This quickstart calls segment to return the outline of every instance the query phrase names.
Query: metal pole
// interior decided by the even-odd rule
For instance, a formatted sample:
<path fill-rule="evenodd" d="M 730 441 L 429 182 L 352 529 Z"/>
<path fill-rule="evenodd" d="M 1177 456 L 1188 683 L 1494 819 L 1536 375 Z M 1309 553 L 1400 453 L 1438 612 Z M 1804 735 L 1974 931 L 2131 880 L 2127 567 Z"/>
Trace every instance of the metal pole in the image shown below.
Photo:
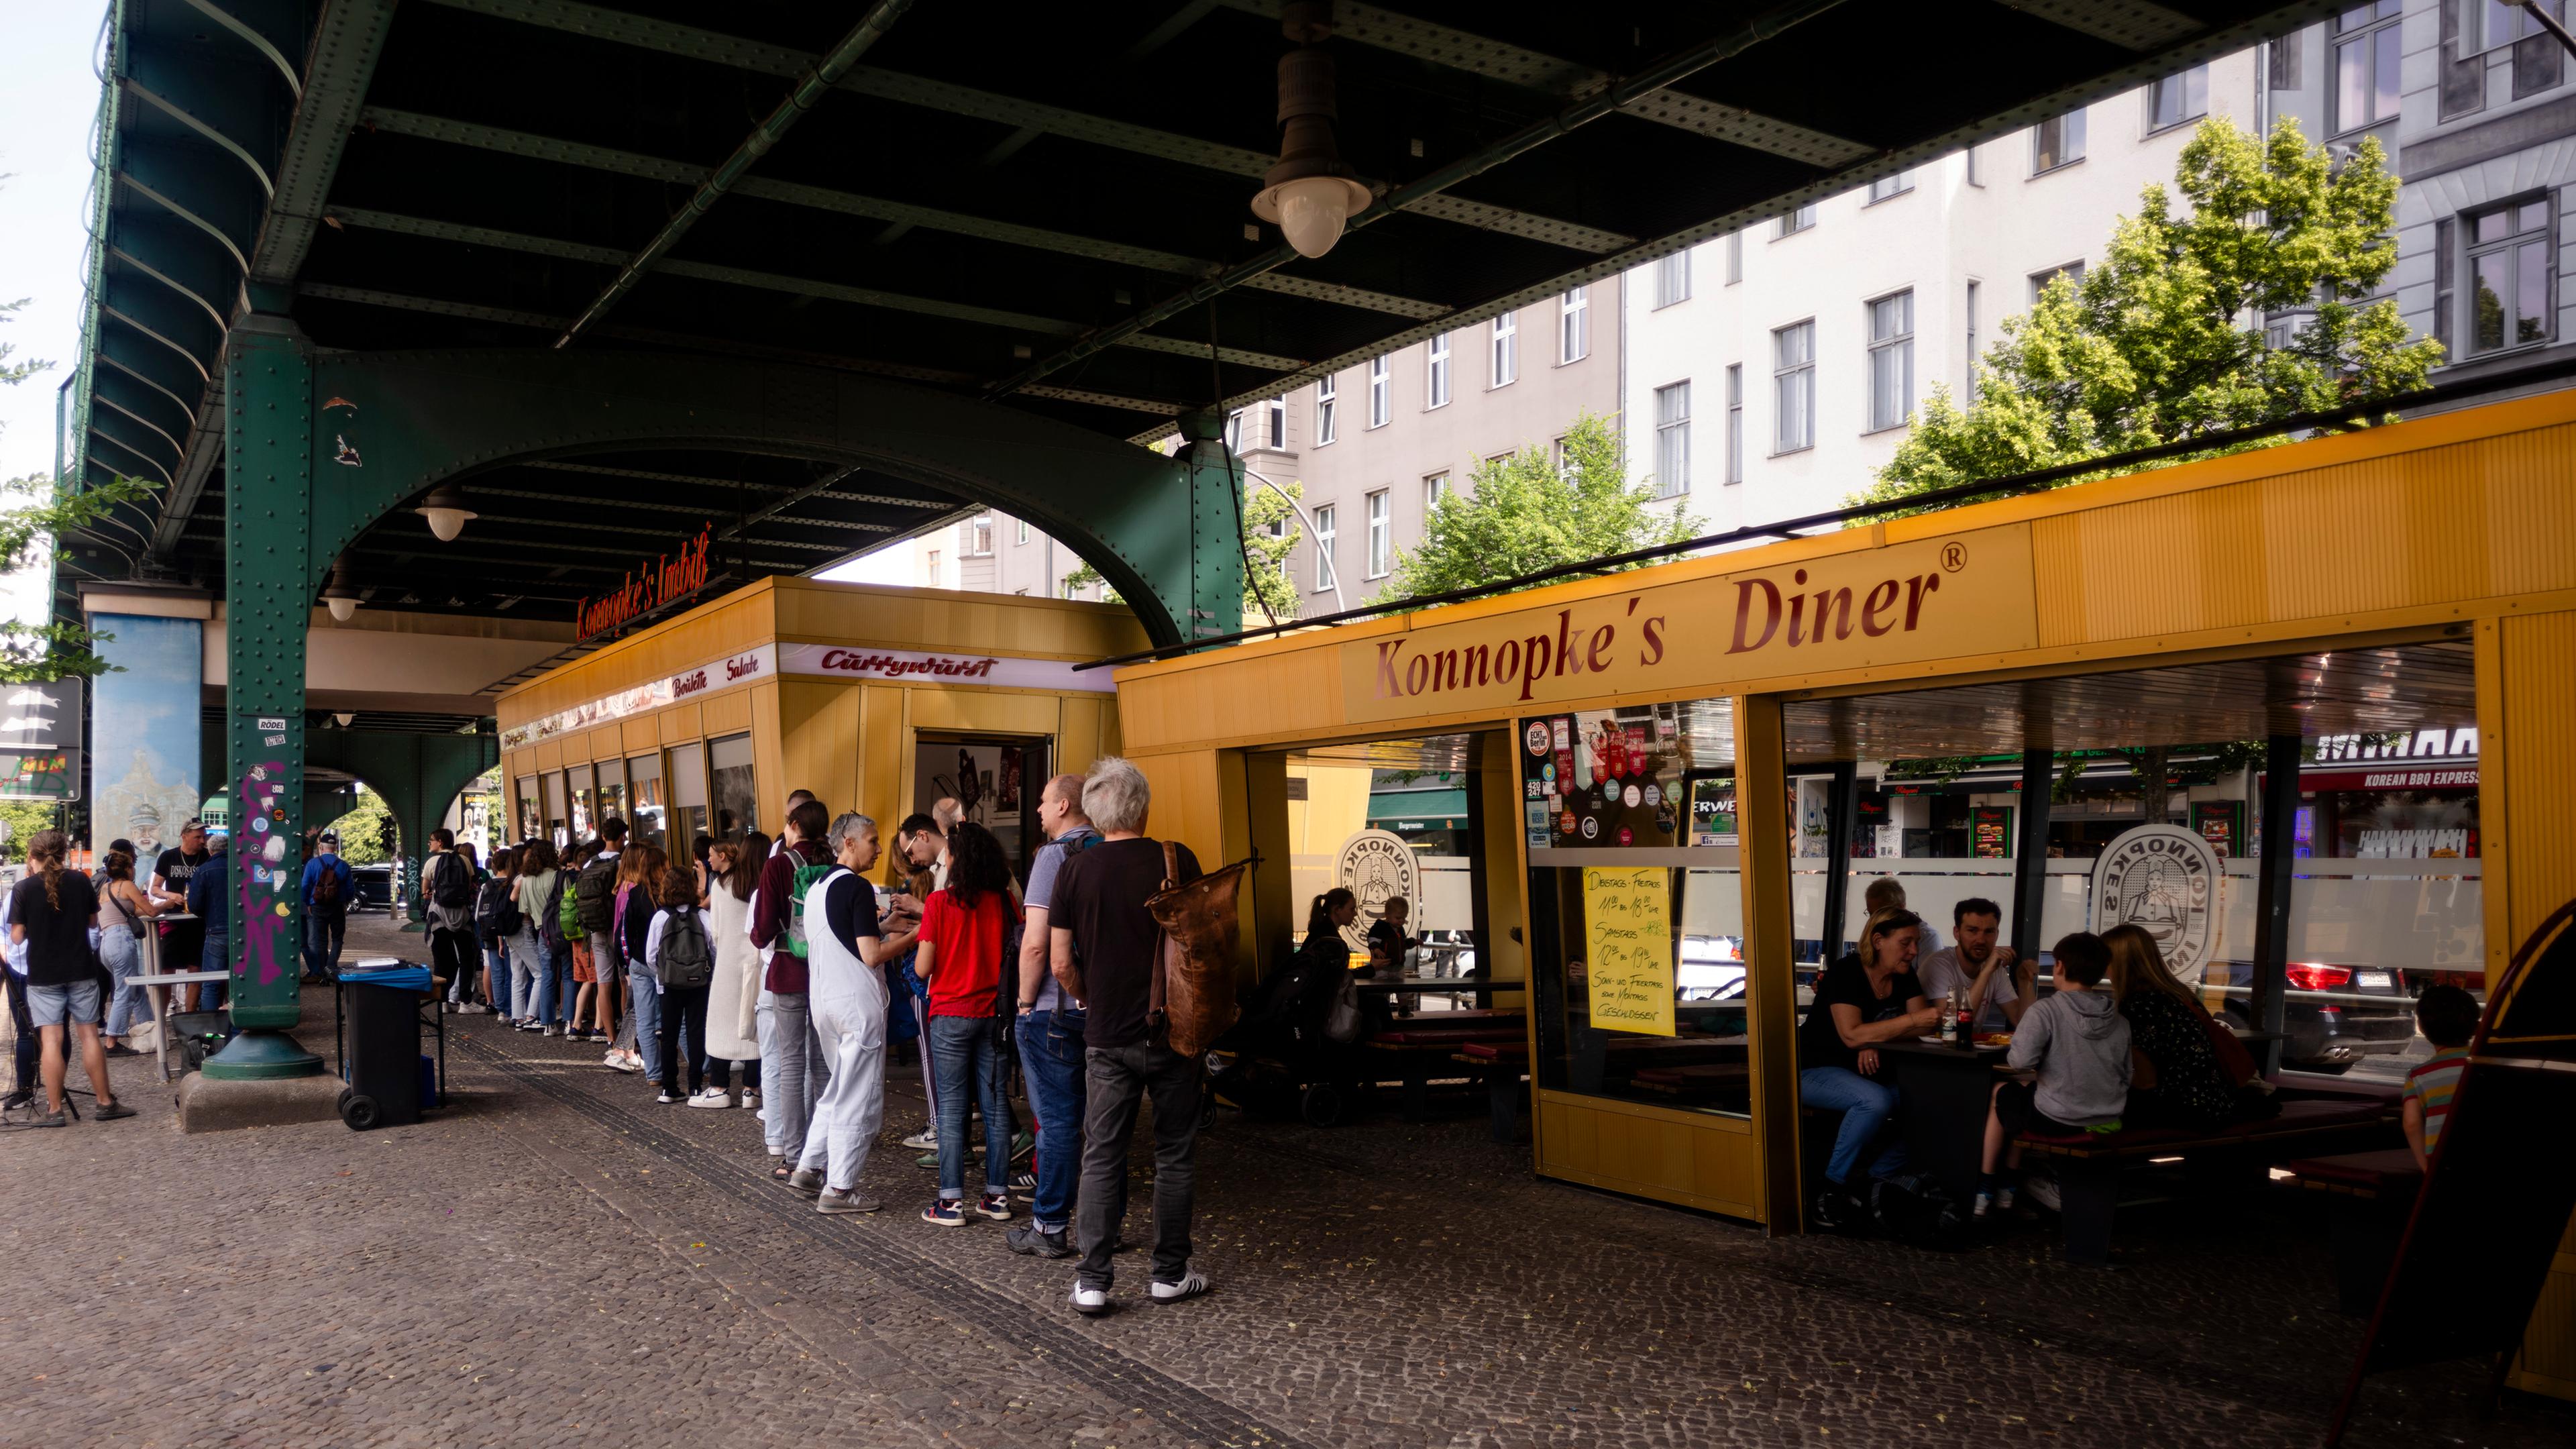
<path fill-rule="evenodd" d="M 1306 530 L 1308 539 L 1316 544 L 1316 554 L 1324 565 L 1335 600 L 1336 613 L 1343 611 L 1344 603 L 1338 580 L 1338 569 L 1330 555 L 1321 547 L 1319 535 L 1313 520 L 1296 498 L 1286 492 L 1279 484 L 1260 472 L 1240 463 L 1239 457 L 1238 463 L 1246 475 L 1257 480 L 1276 494 L 1291 507 Z"/>
<path fill-rule="evenodd" d="M 2285 1006 L 2296 847 L 2296 821 L 2300 798 L 2301 736 L 2294 734 L 2268 736 L 2262 801 L 2261 856 L 2258 872 L 2258 934 L 2252 991 L 2258 1030 L 2274 1035 L 2258 1055 L 2266 1076 L 2276 1075 L 2280 1067 Z"/>
<path fill-rule="evenodd" d="M 1827 851 L 1821 924 L 1822 964 L 1828 967 L 1840 957 L 1846 924 L 1846 888 L 1856 816 L 1856 762 L 1844 761 L 1833 764 L 1829 789 Z"/>
<path fill-rule="evenodd" d="M 2025 749 L 2014 853 L 2014 891 L 2011 942 L 2018 960 L 2031 963 L 2035 980 L 2040 952 L 2045 907 L 2047 844 L 2054 775 L 2053 752 L 2047 748 Z"/>
<path fill-rule="evenodd" d="M 2560 20 L 2533 0 L 2505 0 L 2505 3 L 2524 9 L 2539 25 L 2557 39 L 2561 46 L 2572 55 L 2576 55 L 2576 38 Z"/>

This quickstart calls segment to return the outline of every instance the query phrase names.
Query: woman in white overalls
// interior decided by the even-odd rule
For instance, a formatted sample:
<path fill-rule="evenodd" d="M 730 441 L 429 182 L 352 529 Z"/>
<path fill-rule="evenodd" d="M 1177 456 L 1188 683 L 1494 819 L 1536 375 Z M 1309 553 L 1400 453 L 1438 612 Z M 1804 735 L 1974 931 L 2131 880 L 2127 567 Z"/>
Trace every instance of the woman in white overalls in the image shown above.
<path fill-rule="evenodd" d="M 886 1018 L 889 1002 L 882 966 L 912 948 L 915 933 L 909 928 L 894 936 L 882 935 L 872 886 L 862 877 L 878 860 L 880 846 L 876 822 L 860 814 L 843 814 L 834 821 L 825 839 L 839 866 L 810 887 L 801 906 L 808 949 L 809 1011 L 830 1065 L 830 1078 L 809 1126 L 799 1167 L 787 1185 L 817 1198 L 817 1211 L 828 1214 L 874 1212 L 883 1204 L 859 1193 L 859 1177 L 882 1119 Z"/>

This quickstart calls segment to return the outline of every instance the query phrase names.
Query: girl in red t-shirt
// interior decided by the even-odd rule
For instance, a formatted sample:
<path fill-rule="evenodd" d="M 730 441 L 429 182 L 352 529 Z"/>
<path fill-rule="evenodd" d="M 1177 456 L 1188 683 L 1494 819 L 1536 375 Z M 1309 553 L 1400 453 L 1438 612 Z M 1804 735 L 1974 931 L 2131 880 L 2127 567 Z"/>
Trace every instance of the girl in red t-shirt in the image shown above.
<path fill-rule="evenodd" d="M 940 1197 L 921 1213 L 924 1220 L 938 1226 L 962 1226 L 967 1219 L 963 1201 L 969 1103 L 980 1104 L 986 1136 L 985 1187 L 975 1212 L 988 1219 L 1006 1222 L 1012 1215 L 1008 1190 L 1012 1117 L 1004 1098 L 996 1032 L 996 996 L 1003 974 L 1007 936 L 1019 917 L 1008 866 L 997 839 L 981 825 L 962 821 L 949 834 L 949 884 L 925 901 L 914 968 L 927 985 L 929 999 L 928 1046 L 936 1082 Z"/>

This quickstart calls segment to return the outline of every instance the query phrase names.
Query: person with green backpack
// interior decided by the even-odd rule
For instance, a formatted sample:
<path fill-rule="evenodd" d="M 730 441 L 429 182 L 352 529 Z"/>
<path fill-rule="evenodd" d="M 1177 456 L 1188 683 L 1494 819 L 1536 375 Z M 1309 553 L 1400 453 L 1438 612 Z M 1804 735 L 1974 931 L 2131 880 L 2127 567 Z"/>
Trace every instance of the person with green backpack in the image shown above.
<path fill-rule="evenodd" d="M 659 1062 L 660 1088 L 656 1101 L 665 1105 L 679 1104 L 703 1089 L 706 1081 L 704 1051 L 710 988 L 715 973 L 715 950 L 706 916 L 700 911 L 694 874 L 686 869 L 665 870 L 658 889 L 659 910 L 652 916 L 647 931 L 644 960 L 658 987 L 660 1002 Z M 686 1060 L 688 1086 L 683 1093 L 677 1067 Z M 634 902 L 629 911 L 642 909 L 642 902 Z"/>
<path fill-rule="evenodd" d="M 764 1098 L 763 1123 L 775 1181 L 787 1182 L 804 1147 L 812 1114 L 828 1083 L 831 1068 L 811 1021 L 807 961 L 810 946 L 802 919 L 804 903 L 813 886 L 835 867 L 821 843 L 831 821 L 825 806 L 809 797 L 791 808 L 778 848 L 764 863 L 747 919 L 747 935 L 762 957 L 762 988 L 756 1009 Z"/>

